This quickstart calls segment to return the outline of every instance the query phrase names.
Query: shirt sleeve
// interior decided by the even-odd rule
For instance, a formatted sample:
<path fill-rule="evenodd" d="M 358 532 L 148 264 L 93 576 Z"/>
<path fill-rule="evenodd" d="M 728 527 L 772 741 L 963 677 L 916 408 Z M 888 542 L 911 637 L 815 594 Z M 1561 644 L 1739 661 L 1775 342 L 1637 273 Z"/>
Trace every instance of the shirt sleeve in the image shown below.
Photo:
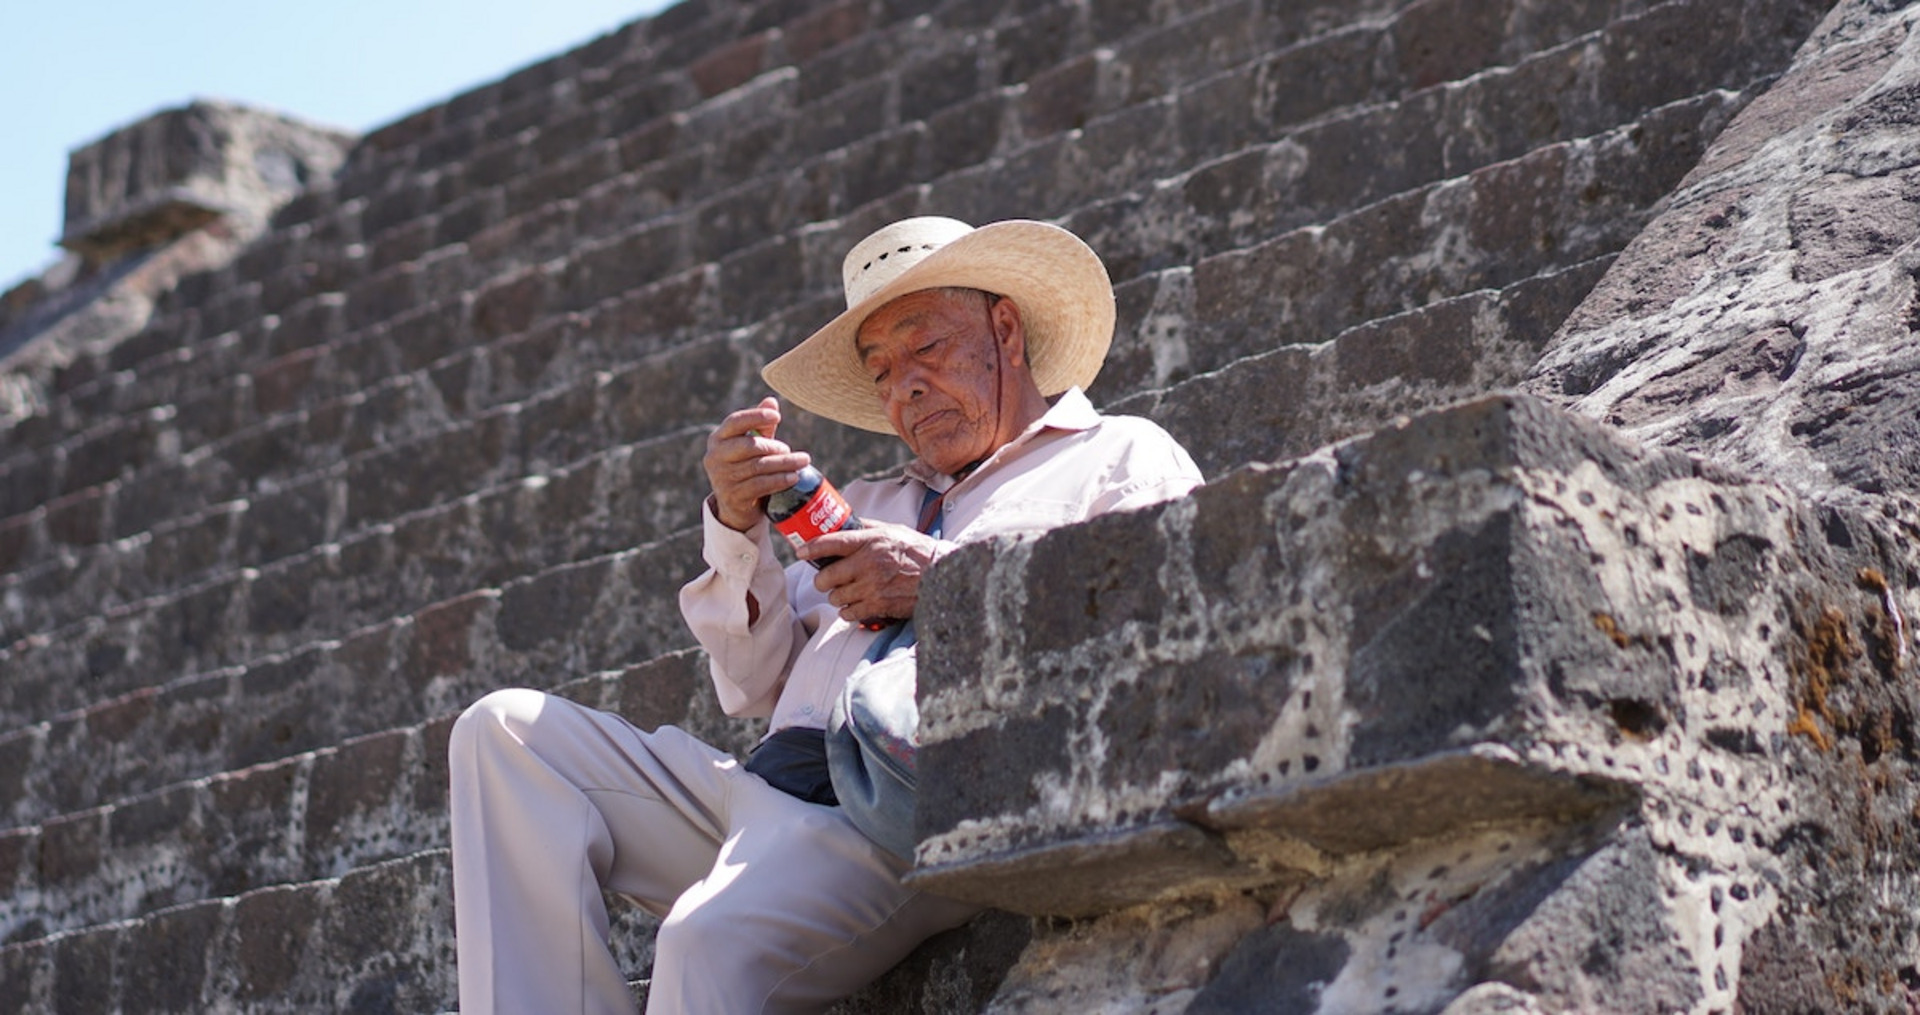
<path fill-rule="evenodd" d="M 710 669 L 720 706 L 729 716 L 762 717 L 770 715 L 783 687 L 795 654 L 806 639 L 792 605 L 788 577 L 772 547 L 765 519 L 746 532 L 736 531 L 717 520 L 710 503 L 703 507 L 703 557 L 709 568 L 681 589 L 678 602 L 687 625 L 710 658 Z M 757 606 L 757 617 L 750 614 L 749 595 Z"/>
<path fill-rule="evenodd" d="M 1089 516 L 1144 507 L 1185 496 L 1204 482 L 1204 476 L 1185 449 L 1169 434 L 1155 424 L 1142 420 L 1132 420 L 1136 431 L 1115 458 L 1105 486 L 1090 508 Z"/>

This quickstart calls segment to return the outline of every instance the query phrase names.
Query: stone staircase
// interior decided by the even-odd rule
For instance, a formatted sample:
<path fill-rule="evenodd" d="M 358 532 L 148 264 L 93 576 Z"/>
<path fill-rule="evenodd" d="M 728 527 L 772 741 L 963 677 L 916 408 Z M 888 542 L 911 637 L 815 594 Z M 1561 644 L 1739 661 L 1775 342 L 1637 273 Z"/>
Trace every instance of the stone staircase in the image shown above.
<path fill-rule="evenodd" d="M 742 749 L 756 730 L 717 714 L 672 595 L 698 569 L 698 456 L 707 424 L 762 394 L 756 368 L 838 308 L 840 255 L 875 226 L 912 213 L 1052 219 L 1083 235 L 1110 265 L 1121 309 L 1113 354 L 1092 393 L 1097 404 L 1160 418 L 1214 477 L 1368 431 L 1400 414 L 1519 384 L 1557 329 L 1735 115 L 1769 86 L 1826 11 L 1818 0 L 1448 0 L 1282 3 L 1265 0 L 814 0 L 687 0 L 670 10 L 361 137 L 337 175 L 312 182 L 228 263 L 181 279 L 132 337 L 23 376 L 42 396 L 0 444 L 0 1011 L 439 1011 L 455 1000 L 443 756 L 452 715 L 490 688 L 529 683 Z M 978 1011 L 1018 955 L 1028 921 L 999 914 L 938 941 L 844 1011 Z M 801 416 L 786 435 L 844 476 L 890 465 L 893 447 Z M 620 907 L 622 957 L 639 980 L 650 958 L 649 917 Z"/>

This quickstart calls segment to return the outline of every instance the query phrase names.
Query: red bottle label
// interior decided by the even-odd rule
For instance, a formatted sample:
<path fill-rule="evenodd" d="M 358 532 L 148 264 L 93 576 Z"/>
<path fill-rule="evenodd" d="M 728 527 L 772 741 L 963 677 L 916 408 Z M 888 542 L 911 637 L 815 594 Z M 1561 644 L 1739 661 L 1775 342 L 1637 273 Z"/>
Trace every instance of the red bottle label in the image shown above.
<path fill-rule="evenodd" d="M 851 509 L 839 492 L 827 481 L 823 480 L 814 494 L 800 509 L 787 518 L 774 523 L 776 529 L 796 548 L 822 535 L 840 529 L 851 515 Z"/>

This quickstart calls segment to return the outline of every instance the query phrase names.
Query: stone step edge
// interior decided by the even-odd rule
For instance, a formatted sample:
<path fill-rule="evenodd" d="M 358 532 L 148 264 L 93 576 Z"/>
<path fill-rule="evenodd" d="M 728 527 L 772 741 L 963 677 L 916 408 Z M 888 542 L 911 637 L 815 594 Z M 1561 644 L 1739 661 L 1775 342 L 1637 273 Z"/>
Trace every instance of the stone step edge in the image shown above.
<path fill-rule="evenodd" d="M 561 668 L 601 669 L 623 660 L 593 661 L 619 649 L 619 640 L 597 645 L 555 644 L 537 626 L 548 622 L 574 625 L 596 620 L 589 615 L 548 615 L 551 596 L 622 594 L 670 605 L 679 582 L 633 585 L 626 568 L 677 563 L 694 568 L 701 536 L 697 525 L 639 546 L 556 565 L 502 584 L 442 600 L 404 615 L 383 619 L 330 638 L 317 638 L 283 651 L 255 654 L 239 661 L 194 667 L 162 681 L 136 685 L 96 685 L 63 694 L 44 704 L 12 698 L 0 715 L 8 727 L 0 736 L 0 749 L 33 754 L 54 724 L 66 725 L 95 716 L 113 716 L 112 723 L 123 723 L 125 708 L 150 706 L 155 695 L 190 695 L 228 681 L 271 678 L 286 667 L 330 661 L 338 650 L 379 651 L 386 668 L 421 685 L 410 692 L 432 697 L 440 687 L 472 674 L 479 663 L 467 641 L 448 641 L 469 634 L 469 626 L 485 621 L 488 635 L 516 655 L 505 661 L 521 667 L 543 666 L 549 657 Z M 621 636 L 652 647 L 642 659 L 685 646 L 691 638 L 680 627 L 642 618 Z M 573 586 L 588 579 L 608 583 L 583 591 Z M 534 613 L 501 612 L 509 607 Z M 411 653 L 394 659 L 392 652 Z"/>
<path fill-rule="evenodd" d="M 361 527 L 295 553 L 252 564 L 245 564 L 123 603 L 100 605 L 89 615 L 73 617 L 54 627 L 19 632 L 5 645 L 0 645 L 0 658 L 7 658 L 23 644 L 77 637 L 166 608 L 224 586 L 258 583 L 379 539 L 388 538 L 404 526 L 461 511 L 477 503 L 515 496 L 533 482 L 548 486 L 583 469 L 606 463 L 615 457 L 666 456 L 683 457 L 686 442 L 709 431 L 709 424 L 686 425 L 650 438 L 599 448 L 561 465 L 536 472 L 507 476 L 452 498 L 431 503 Z M 197 513 L 211 519 L 224 519 L 232 512 L 219 510 L 237 502 L 223 502 Z M 343 477 L 347 462 L 317 473 L 320 480 Z M 549 566 L 572 562 L 554 560 Z"/>
<path fill-rule="evenodd" d="M 121 1002 L 163 1003 L 187 1011 L 215 998 L 308 1010 L 355 1010 L 373 996 L 423 1009 L 449 1004 L 454 994 L 450 867 L 446 850 L 433 850 L 355 870 L 340 877 L 254 889 L 241 894 L 162 909 L 138 918 L 83 928 L 0 946 L 0 1000 L 20 1003 L 20 1010 L 57 1010 L 63 1002 L 87 1010 L 121 1010 Z"/>
<path fill-rule="evenodd" d="M 411 725 L 350 737 L 337 744 L 234 770 L 200 776 L 0 833 L 0 941 L 31 925 L 49 932 L 135 918 L 180 902 L 234 894 L 223 880 L 252 888 L 338 877 L 350 870 L 445 846 L 446 737 L 459 713 L 456 709 Z M 599 672 L 557 683 L 549 692 L 595 708 L 624 714 L 634 683 L 687 678 L 706 657 L 695 647 L 615 670 Z M 683 718 L 657 713 L 635 717 L 649 725 L 692 725 L 715 745 L 744 754 L 758 734 L 758 723 L 742 720 L 720 722 L 702 710 Z M 74 857 L 91 853 L 91 870 L 73 869 Z M 182 890 L 208 889 L 205 897 L 181 900 Z M 37 875 L 51 860 L 57 867 L 52 881 Z M 223 860 L 239 861 L 223 878 L 217 869 Z M 61 918 L 64 926 L 48 927 L 50 918 Z M 131 829 L 117 829 L 116 816 Z"/>
<path fill-rule="evenodd" d="M 237 559 L 240 529 L 252 506 L 249 498 L 222 502 L 148 531 L 0 576 L 0 604 L 14 598 L 33 607 L 6 605 L 0 616 L 31 619 L 0 627 L 13 635 L 0 644 L 0 651 L 21 640 L 103 621 L 114 621 L 165 606 L 232 582 L 272 581 L 329 559 L 361 559 L 352 552 L 475 512 L 490 516 L 495 509 L 514 515 L 535 511 L 539 505 L 517 503 L 528 498 L 543 499 L 557 489 L 575 491 L 568 483 L 585 475 L 591 482 L 589 510 L 606 507 L 620 494 L 591 473 L 635 468 L 636 461 L 655 471 L 670 471 L 671 464 L 699 459 L 685 447 L 709 428 L 699 425 L 678 428 L 650 438 L 598 447 L 562 465 L 496 481 L 453 498 L 402 512 L 275 557 Z M 217 563 L 142 585 L 127 599 L 114 594 L 129 584 L 119 565 L 129 562 L 141 569 L 157 540 L 175 538 L 190 542 L 198 538 L 219 544 Z M 36 587 L 52 581 L 71 589 L 74 601 L 48 601 Z M 342 570 L 328 576 L 342 582 L 364 572 Z M 111 580 L 115 588 L 104 594 L 96 586 Z M 535 566 L 566 562 L 553 558 Z M 368 559 L 368 566 L 380 566 L 380 560 Z"/>
<path fill-rule="evenodd" d="M 140 531 L 83 544 L 42 544 L 35 560 L 22 553 L 24 565 L 0 573 L 0 597 L 56 573 L 76 574 L 99 559 L 115 557 L 205 524 L 238 524 L 233 516 L 245 513 L 254 500 L 267 500 L 319 483 L 336 481 L 366 465 L 470 434 L 474 427 L 510 420 L 514 445 L 526 445 L 526 430 L 520 423 L 584 397 L 599 403 L 621 390 L 643 390 L 647 379 L 684 368 L 686 359 L 701 360 L 720 354 L 738 359 L 734 388 L 752 381 L 750 356 L 742 355 L 745 338 L 739 330 L 669 347 L 611 369 L 595 369 L 585 363 L 571 383 L 546 387 L 527 397 L 447 420 L 437 429 L 422 430 L 400 441 L 387 440 L 287 476 L 249 475 L 240 480 L 254 487 L 268 481 L 272 488 L 206 504 L 187 513 L 170 515 Z M 559 475 L 617 449 L 645 446 L 703 430 L 715 422 L 691 410 L 648 422 L 648 433 L 630 433 L 614 426 L 619 414 L 611 408 L 593 413 L 598 429 L 616 431 L 584 435 L 574 442 L 598 445 L 581 451 L 579 457 L 556 462 L 527 459 L 523 449 L 502 451 L 502 459 L 517 459 L 524 473 L 503 477 L 466 495 L 493 493 L 535 477 Z M 102 484 L 98 497 L 131 497 L 138 483 L 172 483 L 174 469 L 196 467 L 184 461 L 158 463 L 139 474 Z M 396 523 L 419 511 L 450 505 L 459 499 L 418 507 L 381 522 L 362 520 L 359 527 L 331 533 L 330 543 L 342 544 L 383 524 Z M 240 561 L 238 566 L 267 567 L 290 555 Z M 223 449 L 247 451 L 243 442 L 261 435 L 236 435 Z M 281 418 L 289 425 L 304 425 L 311 416 L 297 411 Z M 208 447 L 195 461 L 219 460 L 223 447 Z M 9 520 L 18 525 L 32 525 L 34 512 Z M 337 428 L 345 435 L 357 427 L 342 422 Z M 437 397 L 430 383 L 424 395 Z M 421 414 L 434 415 L 421 405 Z"/>

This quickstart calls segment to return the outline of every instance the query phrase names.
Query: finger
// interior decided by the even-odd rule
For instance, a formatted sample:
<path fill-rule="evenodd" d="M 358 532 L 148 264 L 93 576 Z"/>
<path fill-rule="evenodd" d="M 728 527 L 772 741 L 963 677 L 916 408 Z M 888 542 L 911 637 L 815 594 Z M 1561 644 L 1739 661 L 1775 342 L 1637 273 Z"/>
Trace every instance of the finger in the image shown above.
<path fill-rule="evenodd" d="M 782 417 L 775 399 L 768 397 L 755 406 L 738 410 L 726 416 L 715 430 L 715 439 L 724 440 L 752 435 L 770 439 L 774 437 Z"/>

